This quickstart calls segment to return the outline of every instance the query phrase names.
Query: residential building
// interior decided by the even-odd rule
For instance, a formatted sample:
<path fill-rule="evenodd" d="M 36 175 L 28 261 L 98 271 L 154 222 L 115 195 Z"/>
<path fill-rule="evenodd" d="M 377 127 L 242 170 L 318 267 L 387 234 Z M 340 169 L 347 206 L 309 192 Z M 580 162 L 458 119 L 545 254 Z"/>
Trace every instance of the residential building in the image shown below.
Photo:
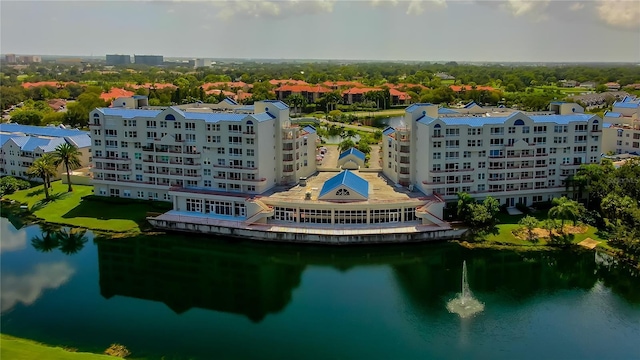
<path fill-rule="evenodd" d="M 137 64 L 155 66 L 163 65 L 164 64 L 164 60 L 162 55 L 134 55 L 134 60 L 136 65 Z"/>
<path fill-rule="evenodd" d="M 225 194 L 221 198 L 238 200 L 238 194 L 261 194 L 278 185 L 295 183 L 301 177 L 308 176 L 316 172 L 315 163 L 316 133 L 312 127 L 301 128 L 290 123 L 288 106 L 280 101 L 262 101 L 255 104 L 251 113 L 247 114 L 244 107 L 230 100 L 227 109 L 213 109 L 209 107 L 170 107 L 163 109 L 99 108 L 90 113 L 90 126 L 93 141 L 95 194 L 99 195 L 161 200 L 172 201 L 171 192 L 182 195 L 183 200 L 188 197 L 206 197 L 202 194 Z"/>
<path fill-rule="evenodd" d="M 627 96 L 620 101 L 616 101 L 612 107 L 612 111 L 605 112 L 604 117 L 605 126 L 603 137 L 603 153 L 615 152 L 617 154 L 632 153 L 640 155 L 640 99 L 635 97 Z"/>
<path fill-rule="evenodd" d="M 609 82 L 604 85 L 607 86 L 608 91 L 616 91 L 620 90 L 621 86 L 619 83 L 615 82 Z"/>
<path fill-rule="evenodd" d="M 44 127 L 24 125 L 11 123 L 0 125 L 0 176 L 8 175 L 28 179 L 27 171 L 36 159 L 47 153 L 53 153 L 57 146 L 66 142 L 77 147 L 80 152 L 81 167 L 89 166 L 91 159 L 91 140 L 88 132 L 75 129 L 67 129 L 63 127 L 56 127 L 50 126 Z M 63 169 L 58 167 L 58 177 L 63 173 Z M 41 179 L 32 179 L 36 181 Z"/>
<path fill-rule="evenodd" d="M 118 65 L 127 65 L 131 64 L 131 56 L 129 55 L 111 54 L 107 54 L 106 57 L 106 65 L 111 65 L 109 66 Z"/>
<path fill-rule="evenodd" d="M 508 109 L 500 109 L 482 114 L 454 114 L 450 108 L 445 115 L 433 104 L 414 104 L 406 109 L 404 121 L 407 127 L 388 128 L 383 131 L 382 158 L 383 173 L 393 182 L 419 190 L 427 195 L 439 194 L 449 201 L 455 200 L 458 192 L 466 192 L 479 199 L 490 195 L 511 208 L 518 203 L 528 205 L 567 193 L 564 182 L 567 176 L 573 175 L 582 163 L 599 163 L 602 149 L 602 120 L 595 115 L 581 113 L 583 109 L 577 103 L 553 103 L 549 112 L 525 113 Z"/>
<path fill-rule="evenodd" d="M 584 82 L 580 83 L 579 87 L 585 89 L 595 89 L 595 88 L 597 85 L 598 84 L 592 81 L 586 81 L 588 82 Z"/>
<path fill-rule="evenodd" d="M 5 61 L 10 64 L 15 64 L 17 62 L 17 58 L 15 54 L 9 54 L 5 55 Z"/>
<path fill-rule="evenodd" d="M 365 94 L 369 92 L 385 91 L 381 88 L 361 88 L 355 87 L 344 90 L 342 93 L 343 99 L 343 103 L 348 105 L 365 101 Z M 411 97 L 406 93 L 393 88 L 388 89 L 390 95 L 391 105 L 399 105 L 406 104 L 410 101 Z"/>
<path fill-rule="evenodd" d="M 316 101 L 327 93 L 329 93 L 333 90 L 319 85 L 293 85 L 285 84 L 275 89 L 276 98 L 282 101 L 286 100 L 289 96 L 294 94 L 298 94 L 302 96 L 306 99 L 307 103 L 312 103 Z"/>

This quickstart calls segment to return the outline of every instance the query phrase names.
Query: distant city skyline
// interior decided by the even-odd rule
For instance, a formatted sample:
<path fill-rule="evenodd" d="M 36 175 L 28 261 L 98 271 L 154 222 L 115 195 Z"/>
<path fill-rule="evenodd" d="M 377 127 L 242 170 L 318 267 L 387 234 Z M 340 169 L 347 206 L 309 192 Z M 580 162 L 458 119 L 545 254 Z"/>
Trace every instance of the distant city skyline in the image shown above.
<path fill-rule="evenodd" d="M 71 56 L 103 56 L 107 54 L 147 54 L 167 57 L 275 59 L 417 61 L 508 62 L 640 62 L 640 4 L 634 0 L 552 1 L 548 0 L 462 1 L 433 0 L 393 1 L 370 0 L 366 1 L 298 0 L 163 1 L 149 0 L 126 2 L 117 0 L 107 1 L 0 1 L 0 53 Z"/>

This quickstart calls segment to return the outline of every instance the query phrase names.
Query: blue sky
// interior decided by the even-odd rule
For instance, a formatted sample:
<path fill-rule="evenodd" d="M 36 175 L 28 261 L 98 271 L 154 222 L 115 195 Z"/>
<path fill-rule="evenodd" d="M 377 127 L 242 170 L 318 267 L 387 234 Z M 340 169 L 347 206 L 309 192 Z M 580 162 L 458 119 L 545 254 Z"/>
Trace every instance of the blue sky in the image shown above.
<path fill-rule="evenodd" d="M 575 1 L 523 0 L 481 1 L 422 0 L 410 1 L 357 0 L 351 1 L 333 0 L 241 0 L 159 1 L 153 0 L 131 1 L 14 1 L 0 0 L 0 49 L 2 53 L 55 55 L 158 54 L 166 56 L 222 58 L 411 60 L 434 61 L 579 61 L 583 62 L 608 61 L 640 62 L 640 1 L 606 0 Z"/>

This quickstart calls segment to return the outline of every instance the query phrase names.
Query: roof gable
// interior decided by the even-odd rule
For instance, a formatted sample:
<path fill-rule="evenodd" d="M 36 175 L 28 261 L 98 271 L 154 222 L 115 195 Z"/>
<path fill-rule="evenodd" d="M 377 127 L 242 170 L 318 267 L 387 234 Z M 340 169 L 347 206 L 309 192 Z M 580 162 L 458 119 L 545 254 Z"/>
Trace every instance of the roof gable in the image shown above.
<path fill-rule="evenodd" d="M 361 196 L 368 199 L 369 182 L 364 179 L 358 176 L 349 170 L 345 170 L 326 181 L 323 186 L 318 197 L 322 197 L 330 193 L 334 190 L 336 190 L 343 185 Z"/>
<path fill-rule="evenodd" d="M 366 156 L 364 153 L 357 149 L 353 147 L 345 151 L 340 154 L 338 159 L 340 160 L 349 155 L 353 155 L 358 158 L 364 161 Z"/>

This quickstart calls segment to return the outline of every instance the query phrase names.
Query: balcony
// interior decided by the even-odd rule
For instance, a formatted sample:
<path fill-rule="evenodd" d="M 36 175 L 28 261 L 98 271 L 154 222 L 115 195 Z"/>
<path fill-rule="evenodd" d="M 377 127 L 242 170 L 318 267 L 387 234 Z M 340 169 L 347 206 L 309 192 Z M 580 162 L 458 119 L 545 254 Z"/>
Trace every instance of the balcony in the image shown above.
<path fill-rule="evenodd" d="M 111 162 L 119 164 L 130 163 L 132 159 L 128 158 L 124 158 L 108 157 L 93 157 L 93 160 L 107 160 Z"/>
<path fill-rule="evenodd" d="M 426 185 L 438 185 L 445 184 L 445 182 L 444 181 L 440 181 L 434 182 L 423 181 L 422 183 Z"/>
<path fill-rule="evenodd" d="M 258 182 L 264 182 L 268 179 L 264 178 L 254 179 L 250 179 L 244 178 L 246 179 L 242 179 L 242 181 L 255 182 L 253 183 Z"/>

